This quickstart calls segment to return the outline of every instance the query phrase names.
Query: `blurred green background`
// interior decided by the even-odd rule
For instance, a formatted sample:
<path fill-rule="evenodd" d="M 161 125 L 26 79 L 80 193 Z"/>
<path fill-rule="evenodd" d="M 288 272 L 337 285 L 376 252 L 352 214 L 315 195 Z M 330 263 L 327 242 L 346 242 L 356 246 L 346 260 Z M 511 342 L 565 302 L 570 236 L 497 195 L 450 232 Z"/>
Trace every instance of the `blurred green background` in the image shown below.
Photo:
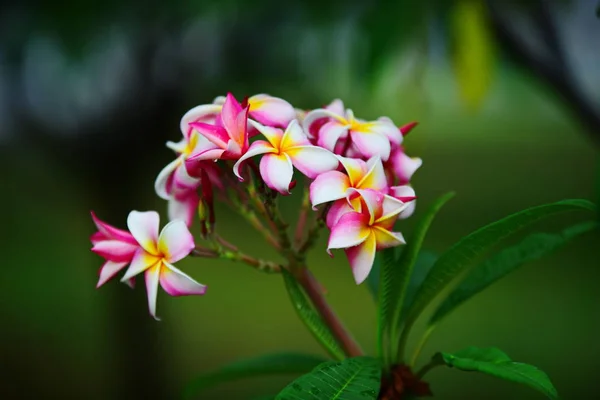
<path fill-rule="evenodd" d="M 238 97 L 264 92 L 284 98 L 300 109 L 316 108 L 339 97 L 362 119 L 390 116 L 398 125 L 416 120 L 421 124 L 407 137 L 407 153 L 425 160 L 412 181 L 419 197 L 417 212 L 449 189 L 459 194 L 439 215 L 427 239 L 427 249 L 442 251 L 469 231 L 525 207 L 566 198 L 595 198 L 600 128 L 600 21 L 595 18 L 595 1 L 329 1 L 185 1 L 138 3 L 131 1 L 89 1 L 76 2 L 0 2 L 0 102 L 1 250 L 4 255 L 0 283 L 0 398 L 177 399 L 184 384 L 198 374 L 241 357 L 280 351 L 301 351 L 324 354 L 293 312 L 279 276 L 261 274 L 245 266 L 223 261 L 188 259 L 179 265 L 210 289 L 205 297 L 177 298 L 159 294 L 159 323 L 148 316 L 143 284 L 132 291 L 116 281 L 94 290 L 101 259 L 89 251 L 93 226 L 88 211 L 93 210 L 107 222 L 123 228 L 129 211 L 155 209 L 166 219 L 166 204 L 154 195 L 153 180 L 172 155 L 163 143 L 179 139 L 179 119 L 188 109 L 231 91 Z M 500 347 L 516 360 L 531 363 L 547 371 L 564 399 L 597 399 L 597 372 L 600 368 L 600 311 L 598 232 L 575 241 L 552 256 L 521 269 L 458 310 L 432 337 L 423 357 L 439 350 L 454 351 L 470 345 Z M 356 287 L 342 252 L 331 259 L 325 253 L 325 237 L 321 237 L 309 263 L 328 291 L 329 300 L 369 353 L 375 348 L 375 307 L 366 287 Z M 439 368 L 429 375 L 433 391 L 439 399 L 542 398 L 530 389 L 483 376 Z M 218 226 L 224 236 L 255 256 L 276 257 L 246 223 L 224 208 L 218 208 Z M 237 382 L 206 392 L 204 399 L 244 399 L 277 392 L 293 377 L 287 376 Z M 584 218 L 577 213 L 536 227 L 558 229 Z M 298 193 L 284 202 L 285 211 L 292 216 L 299 203 Z M 406 220 L 400 228 L 409 233 L 415 221 Z"/>

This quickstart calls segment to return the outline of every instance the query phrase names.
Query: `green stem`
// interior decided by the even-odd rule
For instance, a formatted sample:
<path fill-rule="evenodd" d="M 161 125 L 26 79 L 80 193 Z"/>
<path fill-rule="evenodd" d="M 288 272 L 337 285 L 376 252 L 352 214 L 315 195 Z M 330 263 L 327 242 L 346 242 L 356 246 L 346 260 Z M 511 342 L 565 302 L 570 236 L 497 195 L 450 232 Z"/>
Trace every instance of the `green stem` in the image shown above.
<path fill-rule="evenodd" d="M 416 375 L 419 380 L 420 380 L 431 370 L 436 367 L 440 366 L 445 365 L 444 360 L 439 357 L 433 357 L 430 361 L 430 362 L 425 365 L 418 371 Z"/>

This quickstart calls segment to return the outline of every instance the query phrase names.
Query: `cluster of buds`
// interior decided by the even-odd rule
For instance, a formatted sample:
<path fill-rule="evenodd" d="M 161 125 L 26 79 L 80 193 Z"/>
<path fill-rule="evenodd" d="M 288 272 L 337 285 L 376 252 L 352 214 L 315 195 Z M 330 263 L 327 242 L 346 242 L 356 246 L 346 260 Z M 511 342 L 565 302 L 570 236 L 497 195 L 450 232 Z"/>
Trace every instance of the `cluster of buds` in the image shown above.
<path fill-rule="evenodd" d="M 214 100 L 212 104 L 200 105 L 188 111 L 182 118 L 180 127 L 183 138 L 178 142 L 168 142 L 166 146 L 175 152 L 176 158 L 159 173 L 155 183 L 156 194 L 167 201 L 169 222 L 159 234 L 159 215 L 153 211 L 131 211 L 127 221 L 128 231 L 116 228 L 91 215 L 98 230 L 92 237 L 93 250 L 106 260 L 100 270 L 98 288 L 128 266 L 121 280 L 133 287 L 136 275 L 144 273 L 151 316 L 156 317 L 156 299 L 159 285 L 171 296 L 204 294 L 207 288 L 172 265 L 188 255 L 225 258 L 241 261 L 262 270 L 273 272 L 303 263 L 306 252 L 312 247 L 318 230 L 325 227 L 329 230 L 328 253 L 333 249 L 344 249 L 357 284 L 364 282 L 372 267 L 377 250 L 404 244 L 402 233 L 392 231 L 396 221 L 410 216 L 414 211 L 416 195 L 409 183 L 412 175 L 421 165 L 421 159 L 406 156 L 402 139 L 416 124 L 397 127 L 389 118 L 383 117 L 373 121 L 359 119 L 337 99 L 323 108 L 308 111 L 296 109 L 285 100 L 263 94 L 245 98 L 241 103 L 231 94 Z M 215 200 L 230 206 L 249 222 L 287 259 L 288 265 L 259 260 L 243 253 L 215 232 Z M 293 241 L 287 234 L 288 225 L 277 209 L 277 198 L 290 194 L 298 185 L 294 177 L 295 169 L 301 174 L 304 194 Z M 199 219 L 203 246 L 198 244 L 188 229 Z"/>

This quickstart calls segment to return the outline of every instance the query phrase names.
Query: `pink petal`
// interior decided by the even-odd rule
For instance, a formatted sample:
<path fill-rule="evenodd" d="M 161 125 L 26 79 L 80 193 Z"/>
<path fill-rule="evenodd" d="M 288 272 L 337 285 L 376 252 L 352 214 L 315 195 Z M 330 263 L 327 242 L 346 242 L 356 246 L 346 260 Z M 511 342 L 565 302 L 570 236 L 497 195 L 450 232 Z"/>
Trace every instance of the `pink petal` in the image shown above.
<path fill-rule="evenodd" d="M 127 221 L 128 228 L 141 247 L 149 253 L 156 255 L 157 254 L 157 246 L 159 222 L 159 216 L 157 212 L 153 211 L 140 212 L 134 210 L 129 213 Z"/>
<path fill-rule="evenodd" d="M 200 185 L 200 179 L 190 176 L 184 164 L 182 162 L 175 170 L 173 174 L 173 184 L 175 192 L 180 191 L 183 189 L 192 190 L 196 190 Z M 211 162 L 205 162 L 206 164 Z"/>
<path fill-rule="evenodd" d="M 371 230 L 368 224 L 368 216 L 355 212 L 350 212 L 343 215 L 331 229 L 327 250 L 327 251 L 331 255 L 330 249 L 348 248 L 362 243 L 370 234 Z"/>
<path fill-rule="evenodd" d="M 313 137 L 314 135 L 312 134 L 313 130 L 312 125 L 317 122 L 325 118 L 326 119 L 332 118 L 339 121 L 343 119 L 343 113 L 337 114 L 331 111 L 324 109 L 317 109 L 313 110 L 306 114 L 302 122 L 302 128 L 309 136 Z"/>
<path fill-rule="evenodd" d="M 368 171 L 358 183 L 355 187 L 363 189 L 370 189 L 380 191 L 387 189 L 387 180 L 384 169 L 383 164 L 379 156 L 375 156 L 368 160 L 366 166 Z"/>
<path fill-rule="evenodd" d="M 378 191 L 373 190 L 369 189 L 349 189 L 347 198 L 350 199 L 353 193 L 358 193 L 366 206 L 366 213 L 369 217 L 369 225 L 372 225 L 378 217 L 382 215 L 383 211 L 382 206 L 384 199 L 384 194 Z"/>
<path fill-rule="evenodd" d="M 401 132 L 393 123 L 389 118 L 381 118 L 377 121 L 370 122 L 370 131 L 381 135 L 385 136 L 390 143 L 394 146 L 397 146 L 401 144 L 403 140 L 403 136 Z"/>
<path fill-rule="evenodd" d="M 294 147 L 310 145 L 310 141 L 302 129 L 297 120 L 293 120 L 289 125 L 285 131 L 281 141 L 280 148 L 284 151 L 290 147 Z"/>
<path fill-rule="evenodd" d="M 332 205 L 327 213 L 326 220 L 326 226 L 330 229 L 335 225 L 344 214 L 357 211 L 344 199 L 334 201 Z"/>
<path fill-rule="evenodd" d="M 178 157 L 178 158 L 170 163 L 161 170 L 155 181 L 154 187 L 157 194 L 161 199 L 168 200 L 170 197 L 170 187 L 169 187 L 172 182 L 173 175 L 178 166 L 182 166 L 182 159 Z"/>
<path fill-rule="evenodd" d="M 134 254 L 138 248 L 138 246 L 126 242 L 115 240 L 105 240 L 98 242 L 93 246 L 92 251 L 106 259 L 115 262 L 130 262 Z"/>
<path fill-rule="evenodd" d="M 186 139 L 186 143 L 189 140 L 192 130 L 189 125 L 192 122 L 203 122 L 210 123 L 215 121 L 212 121 L 221 110 L 221 105 L 210 104 L 196 106 L 185 113 L 180 122 L 180 129 L 182 133 Z"/>
<path fill-rule="evenodd" d="M 238 116 L 242 111 L 243 109 L 241 105 L 230 92 L 226 97 L 225 103 L 223 105 L 221 113 L 221 119 L 224 127 L 227 132 L 229 137 L 233 139 L 235 134 L 237 134 L 239 128 L 238 123 Z"/>
<path fill-rule="evenodd" d="M 362 243 L 357 246 L 351 247 L 345 250 L 351 267 L 352 269 L 356 284 L 361 284 L 368 276 L 372 268 L 374 262 L 376 250 L 376 240 L 375 235 L 370 233 L 368 237 Z"/>
<path fill-rule="evenodd" d="M 268 154 L 262 157 L 260 164 L 260 172 L 263 179 L 268 187 L 284 195 L 290 194 L 289 188 L 293 174 L 293 167 L 290 159 L 285 153 L 280 155 L 272 154 Z"/>
<path fill-rule="evenodd" d="M 177 220 L 183 220 L 188 227 L 192 225 L 194 217 L 198 208 L 200 199 L 196 191 L 190 191 L 187 195 L 179 198 L 175 197 L 169 200 L 168 205 L 168 215 L 170 221 Z"/>
<path fill-rule="evenodd" d="M 242 154 L 248 147 L 248 136 L 247 132 L 248 120 L 248 113 L 249 107 L 245 107 L 237 116 L 236 121 L 237 129 L 234 131 L 229 131 L 229 134 L 232 140 L 236 142 L 240 148 Z"/>
<path fill-rule="evenodd" d="M 160 283 L 162 287 L 169 295 L 174 296 L 199 295 L 204 295 L 208 287 L 197 282 L 189 276 L 170 264 L 165 263 L 160 273 Z"/>
<path fill-rule="evenodd" d="M 422 164 L 422 160 L 419 158 L 412 158 L 407 155 L 403 152 L 402 148 L 399 148 L 393 152 L 390 159 L 395 174 L 399 180 L 399 184 L 403 185 L 409 182 L 411 178 L 414 173 Z"/>
<path fill-rule="evenodd" d="M 345 115 L 345 108 L 342 100 L 338 99 L 334 99 L 330 104 L 325 107 L 325 109 L 333 113 L 341 116 Z"/>
<path fill-rule="evenodd" d="M 134 255 L 130 265 L 121 280 L 123 282 L 124 282 L 134 277 L 140 273 L 161 262 L 161 258 L 154 255 L 147 253 L 143 248 L 139 248 Z"/>
<path fill-rule="evenodd" d="M 310 200 L 314 210 L 317 205 L 344 198 L 350 183 L 348 177 L 344 174 L 338 171 L 330 171 L 317 176 L 310 186 Z"/>
<path fill-rule="evenodd" d="M 244 181 L 242 177 L 239 170 L 243 162 L 248 159 L 257 155 L 261 154 L 276 153 L 277 151 L 269 142 L 261 140 L 257 140 L 251 144 L 248 150 L 233 166 L 233 171 L 240 181 Z"/>
<path fill-rule="evenodd" d="M 195 154 L 186 159 L 185 163 L 185 167 L 188 174 L 193 177 L 200 177 L 200 172 L 202 168 L 202 161 L 215 161 L 221 158 L 226 150 L 218 148 L 214 148 L 209 150 Z"/>
<path fill-rule="evenodd" d="M 106 261 L 100 269 L 99 274 L 99 279 L 97 283 L 96 288 L 98 288 L 105 284 L 105 283 L 116 275 L 120 271 L 128 265 L 128 262 L 120 262 Z"/>
<path fill-rule="evenodd" d="M 399 127 L 399 129 L 402 135 L 405 136 L 413 130 L 418 124 L 418 122 L 414 121 Z"/>
<path fill-rule="evenodd" d="M 97 217 L 93 211 L 91 213 L 92 219 L 99 233 L 100 233 L 107 239 L 111 239 L 118 240 L 133 244 L 137 244 L 137 242 L 130 232 L 123 230 L 117 228 L 106 223 L 102 221 Z"/>
<path fill-rule="evenodd" d="M 250 116 L 262 124 L 284 128 L 294 119 L 296 114 L 294 108 L 286 101 L 280 98 L 274 97 L 264 94 L 259 94 L 249 98 L 248 100 L 250 107 Z"/>
<path fill-rule="evenodd" d="M 395 186 L 390 188 L 389 194 L 393 197 L 407 204 L 405 208 L 399 215 L 399 219 L 405 219 L 409 217 L 414 213 L 416 206 L 416 194 L 414 190 L 415 189 L 408 185 L 404 185 L 402 186 Z"/>
<path fill-rule="evenodd" d="M 121 283 L 127 284 L 126 285 L 132 289 L 136 288 L 135 287 L 135 278 L 131 278 Z"/>
<path fill-rule="evenodd" d="M 183 220 L 175 220 L 168 223 L 163 229 L 158 240 L 158 249 L 160 253 L 167 262 L 174 263 L 186 257 L 195 248 L 194 240 L 185 223 Z"/>
<path fill-rule="evenodd" d="M 145 279 L 147 294 L 149 312 L 152 317 L 158 321 L 161 319 L 156 316 L 156 307 L 158 288 L 160 279 L 160 275 L 162 267 L 162 262 L 160 262 L 145 271 Z"/>
<path fill-rule="evenodd" d="M 199 133 L 221 149 L 225 149 L 230 139 L 228 132 L 223 128 L 219 127 L 215 125 L 208 124 L 201 122 L 193 122 L 189 124 Z"/>
<path fill-rule="evenodd" d="M 254 121 L 250 120 L 249 123 L 254 127 L 266 138 L 273 148 L 278 149 L 280 148 L 284 133 L 281 129 L 262 125 Z"/>
<path fill-rule="evenodd" d="M 402 234 L 398 232 L 392 232 L 386 229 L 380 227 L 374 226 L 372 231 L 376 239 L 377 250 L 398 246 L 406 243 Z"/>
<path fill-rule="evenodd" d="M 90 240 L 93 246 L 94 245 L 99 242 L 106 240 L 110 240 L 105 235 L 100 232 L 95 232 L 91 235 Z"/>
<path fill-rule="evenodd" d="M 379 133 L 364 131 L 366 132 L 357 131 L 352 131 L 350 132 L 353 142 L 365 158 L 370 158 L 374 156 L 380 156 L 383 161 L 387 161 L 390 155 L 391 147 L 389 139 L 385 136 Z"/>
<path fill-rule="evenodd" d="M 318 142 L 317 140 L 318 145 L 330 151 L 334 151 L 337 143 L 340 138 L 345 138 L 347 135 L 349 129 L 349 125 L 345 122 L 340 122 L 336 120 L 332 120 L 324 124 L 319 131 Z"/>
<path fill-rule="evenodd" d="M 286 154 L 290 157 L 293 165 L 308 178 L 313 179 L 322 174 L 329 171 L 335 170 L 339 164 L 339 160 L 329 151 L 319 147 L 308 145 L 289 148 L 286 150 Z"/>
<path fill-rule="evenodd" d="M 346 171 L 348 175 L 351 187 L 356 187 L 368 171 L 366 162 L 360 159 L 338 156 L 337 157 L 343 166 Z"/>

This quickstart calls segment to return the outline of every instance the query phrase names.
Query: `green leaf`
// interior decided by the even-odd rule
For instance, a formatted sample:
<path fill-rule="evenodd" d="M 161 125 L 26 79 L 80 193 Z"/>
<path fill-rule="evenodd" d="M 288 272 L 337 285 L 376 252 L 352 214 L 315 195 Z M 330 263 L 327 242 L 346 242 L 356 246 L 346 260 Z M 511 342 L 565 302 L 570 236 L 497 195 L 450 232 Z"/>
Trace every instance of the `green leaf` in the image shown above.
<path fill-rule="evenodd" d="M 395 252 L 395 248 L 387 248 L 380 252 L 381 254 L 381 273 L 379 285 L 378 298 L 378 316 L 377 339 L 378 353 L 380 357 L 384 355 L 384 346 L 385 336 L 391 308 L 393 296 L 400 289 L 394 284 L 396 283 L 393 276 L 396 263 Z"/>
<path fill-rule="evenodd" d="M 382 279 L 387 279 L 388 283 L 386 283 L 394 289 L 386 292 L 380 292 L 379 315 L 379 325 L 384 327 L 379 330 L 384 335 L 389 332 L 392 345 L 391 350 L 391 356 L 395 357 L 397 353 L 397 331 L 411 277 L 413 274 L 413 268 L 420 253 L 423 242 L 431 224 L 435 216 L 439 211 L 449 200 L 455 196 L 455 192 L 449 192 L 436 200 L 419 220 L 412 236 L 407 240 L 407 244 L 404 248 L 397 263 L 388 267 L 389 271 L 386 271 L 386 264 L 383 265 Z M 387 282 L 382 281 L 382 285 Z"/>
<path fill-rule="evenodd" d="M 444 362 L 446 365 L 465 371 L 477 371 L 503 379 L 523 384 L 539 391 L 551 399 L 558 399 L 558 394 L 551 381 L 544 372 L 533 366 L 526 364 L 512 361 L 505 353 L 496 348 L 485 348 L 469 347 L 454 354 L 446 353 L 438 353 L 434 358 Z"/>
<path fill-rule="evenodd" d="M 595 228 L 598 224 L 594 221 L 588 221 L 568 228 L 557 234 L 537 233 L 528 236 L 519 244 L 501 251 L 474 269 L 465 279 L 448 297 L 438 308 L 429 321 L 430 326 L 438 323 L 458 306 L 500 279 L 524 264 L 538 259 L 547 255 L 558 249 L 572 239 Z"/>
<path fill-rule="evenodd" d="M 427 275 L 439 257 L 438 255 L 430 251 L 422 250 L 415 263 L 406 291 L 405 300 L 403 304 L 399 320 L 398 321 L 398 328 L 402 325 L 411 306 L 418 290 L 424 281 Z"/>
<path fill-rule="evenodd" d="M 382 256 L 382 252 L 377 252 L 372 268 L 366 280 L 367 286 L 375 302 L 377 302 L 379 297 L 378 293 L 379 289 L 381 270 Z"/>
<path fill-rule="evenodd" d="M 313 335 L 326 349 L 331 355 L 340 360 L 345 358 L 345 353 L 329 329 L 307 299 L 305 293 L 296 280 L 286 269 L 282 269 L 282 273 L 289 296 L 293 306 L 301 320 L 302 320 Z"/>
<path fill-rule="evenodd" d="M 516 213 L 481 228 L 463 238 L 444 253 L 440 257 L 434 265 L 416 294 L 415 299 L 406 320 L 406 324 L 401 341 L 400 348 L 403 349 L 406 344 L 408 334 L 412 326 L 422 312 L 438 294 L 448 286 L 456 278 L 466 272 L 474 261 L 502 240 L 540 220 L 564 212 L 578 210 L 595 210 L 594 204 L 586 200 L 578 199 L 573 199 L 532 207 Z"/>
<path fill-rule="evenodd" d="M 214 371 L 201 375 L 190 382 L 186 387 L 184 393 L 184 398 L 188 399 L 192 398 L 199 392 L 224 382 L 263 375 L 270 374 L 294 374 L 305 373 L 311 370 L 326 360 L 322 357 L 310 355 L 291 353 L 281 353 L 259 356 L 259 357 L 237 361 Z"/>
<path fill-rule="evenodd" d="M 275 400 L 361 400 L 376 399 L 379 393 L 381 381 L 381 364 L 377 359 L 370 357 L 356 357 L 337 362 L 329 362 L 321 364 L 311 372 L 297 379 L 291 383 L 277 396 Z"/>

